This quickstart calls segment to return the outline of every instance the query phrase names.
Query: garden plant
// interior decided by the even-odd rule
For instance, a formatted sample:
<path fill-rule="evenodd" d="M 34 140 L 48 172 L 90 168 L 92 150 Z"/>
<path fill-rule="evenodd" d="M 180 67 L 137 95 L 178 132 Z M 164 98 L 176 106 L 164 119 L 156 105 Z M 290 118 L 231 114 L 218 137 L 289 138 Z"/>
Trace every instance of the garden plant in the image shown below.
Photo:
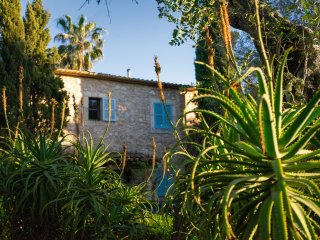
<path fill-rule="evenodd" d="M 98 143 L 94 143 L 90 135 L 87 139 L 83 133 L 81 138 L 71 143 L 62 135 L 62 131 L 55 132 L 49 129 L 33 135 L 24 132 L 17 127 L 11 130 L 9 124 L 5 130 L 7 134 L 1 137 L 0 176 L 0 239 L 7 239 L 136 239 L 141 236 L 147 238 L 170 239 L 170 227 L 164 227 L 165 224 L 170 223 L 170 218 L 157 214 L 157 207 L 146 198 L 145 187 L 145 182 L 135 186 L 131 186 L 125 183 L 122 178 L 123 170 L 104 144 L 105 133 Z M 106 124 L 106 133 L 110 124 Z"/>
<path fill-rule="evenodd" d="M 218 92 L 207 90 L 208 94 L 198 96 L 193 99 L 206 98 L 216 101 L 223 106 L 224 114 L 219 114 L 210 109 L 200 109 L 194 110 L 201 119 L 201 127 L 194 126 L 185 128 L 189 137 L 180 142 L 180 150 L 172 153 L 185 159 L 185 170 L 179 169 L 176 173 L 176 179 L 168 195 L 170 202 L 178 205 L 186 225 L 186 231 L 196 235 L 201 239 L 315 239 L 320 235 L 319 220 L 320 215 L 319 188 L 320 149 L 310 141 L 319 132 L 320 120 L 320 110 L 319 106 L 320 92 L 317 92 L 309 103 L 302 107 L 285 107 L 282 101 L 283 70 L 287 56 L 287 51 L 277 72 L 275 81 L 266 77 L 260 68 L 251 68 L 239 81 L 243 80 L 247 75 L 255 73 L 259 83 L 259 97 L 256 101 L 252 97 L 240 93 L 219 73 L 215 72 L 226 86 L 225 95 Z M 204 115 L 210 115 L 220 120 L 212 125 L 207 125 Z M 200 137 L 200 142 L 191 141 L 194 136 Z"/>
<path fill-rule="evenodd" d="M 205 64 L 213 73 L 219 84 L 223 87 L 223 91 L 208 89 L 196 89 L 202 93 L 192 99 L 195 103 L 203 99 L 214 102 L 221 107 L 223 111 L 209 108 L 205 109 L 199 108 L 185 114 L 196 113 L 200 121 L 199 125 L 187 126 L 183 123 L 185 116 L 181 117 L 181 124 L 184 129 L 185 137 L 180 140 L 176 148 L 166 156 L 170 159 L 178 158 L 184 160 L 184 167 L 176 169 L 174 182 L 167 195 L 167 205 L 176 211 L 176 217 L 179 221 L 177 230 L 183 238 L 216 239 L 318 239 L 320 235 L 320 198 L 319 181 L 320 155 L 319 144 L 320 114 L 320 91 L 315 92 L 310 101 L 302 106 L 284 102 L 284 72 L 291 49 L 286 50 L 276 70 L 268 59 L 262 43 L 261 43 L 265 63 L 263 68 L 252 67 L 235 79 L 231 73 L 226 78 L 213 67 Z M 252 75 L 256 79 L 258 87 L 258 96 L 254 98 L 243 90 L 246 79 Z M 216 119 L 214 123 L 206 121 L 210 117 Z M 260 27 L 259 16 L 257 11 L 257 22 Z M 262 39 L 259 26 L 260 44 Z"/>

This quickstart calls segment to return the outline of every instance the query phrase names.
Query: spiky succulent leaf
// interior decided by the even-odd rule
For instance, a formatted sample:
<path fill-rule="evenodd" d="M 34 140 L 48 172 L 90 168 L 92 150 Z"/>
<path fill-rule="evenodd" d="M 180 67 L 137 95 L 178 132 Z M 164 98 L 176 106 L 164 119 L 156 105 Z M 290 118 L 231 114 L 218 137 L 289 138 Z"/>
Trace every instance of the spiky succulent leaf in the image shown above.
<path fill-rule="evenodd" d="M 288 55 L 291 50 L 292 49 L 287 49 L 289 50 L 286 50 L 283 56 L 279 66 L 276 78 L 276 84 L 274 100 L 274 108 L 277 130 L 277 134 L 278 138 L 281 134 L 281 131 L 283 103 L 283 83 L 284 73 L 284 69 L 287 59 Z"/>
<path fill-rule="evenodd" d="M 284 147 L 291 143 L 291 142 L 297 138 L 298 134 L 304 131 L 305 127 L 305 123 L 309 121 L 310 122 L 314 119 L 318 117 L 319 116 L 312 115 L 320 101 L 320 91 L 318 91 L 306 106 L 293 121 L 288 128 L 284 131 L 282 136 L 280 136 L 279 143 L 280 147 Z"/>
<path fill-rule="evenodd" d="M 279 155 L 276 132 L 275 126 L 275 122 L 269 97 L 265 93 L 262 97 L 259 107 L 259 123 L 261 138 L 261 148 L 264 150 L 263 154 L 267 156 L 271 159 L 275 159 L 279 157 Z"/>

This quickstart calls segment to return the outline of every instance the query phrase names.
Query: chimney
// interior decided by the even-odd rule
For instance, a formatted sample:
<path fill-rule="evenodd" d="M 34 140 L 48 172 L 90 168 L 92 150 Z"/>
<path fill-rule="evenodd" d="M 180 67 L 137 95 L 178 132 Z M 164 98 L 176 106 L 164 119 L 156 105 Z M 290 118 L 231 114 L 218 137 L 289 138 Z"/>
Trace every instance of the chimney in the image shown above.
<path fill-rule="evenodd" d="M 127 69 L 127 77 L 130 78 L 131 78 L 131 69 Z"/>

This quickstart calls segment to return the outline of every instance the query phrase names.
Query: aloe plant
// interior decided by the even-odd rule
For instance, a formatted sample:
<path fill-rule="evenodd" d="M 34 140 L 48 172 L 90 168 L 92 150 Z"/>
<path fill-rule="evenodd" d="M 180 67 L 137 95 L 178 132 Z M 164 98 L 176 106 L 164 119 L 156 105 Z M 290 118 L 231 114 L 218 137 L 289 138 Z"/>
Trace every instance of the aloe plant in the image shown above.
<path fill-rule="evenodd" d="M 143 215 L 147 209 L 148 203 L 143 193 L 143 186 L 128 186 L 123 183 L 120 176 L 117 172 L 118 166 L 111 156 L 111 154 L 101 140 L 97 145 L 94 145 L 91 135 L 88 141 L 84 136 L 81 142 L 74 143 L 75 153 L 73 157 L 73 169 L 69 177 L 69 183 L 61 189 L 59 195 L 55 201 L 56 205 L 61 206 L 62 213 L 61 220 L 61 228 L 63 239 L 86 239 L 90 238 L 99 239 L 116 239 L 128 236 L 132 239 L 137 235 L 136 231 L 139 219 L 143 219 Z"/>
<path fill-rule="evenodd" d="M 58 222 L 58 214 L 55 208 L 47 203 L 54 200 L 57 196 L 57 191 L 64 185 L 66 180 L 62 175 L 65 172 L 67 164 L 67 155 L 63 150 L 62 146 L 63 138 L 59 139 L 58 136 L 50 138 L 41 133 L 34 137 L 28 137 L 19 131 L 15 139 L 7 138 L 3 142 L 4 147 L 0 167 L 1 171 L 3 207 L 5 208 L 6 214 L 10 216 L 11 233 L 13 238 L 24 239 L 26 235 L 35 239 L 48 238 L 54 232 Z M 47 226 L 45 230 L 41 230 L 44 226 Z"/>
<path fill-rule="evenodd" d="M 5 239 L 104 239 L 137 239 L 141 233 L 149 234 L 152 229 L 145 224 L 145 217 L 150 215 L 151 205 L 145 197 L 145 183 L 136 186 L 129 186 L 123 183 L 119 173 L 119 168 L 102 140 L 95 146 L 92 139 L 83 138 L 81 142 L 74 143 L 71 150 L 62 146 L 64 139 L 57 135 L 48 137 L 41 133 L 34 137 L 28 137 L 19 131 L 15 138 L 3 138 L 0 161 L 0 216 L 3 217 L 0 222 L 0 236 Z"/>
<path fill-rule="evenodd" d="M 168 194 L 168 199 L 177 204 L 181 209 L 182 216 L 185 220 L 186 233 L 195 234 L 202 239 L 317 239 L 320 235 L 320 196 L 319 185 L 320 151 L 311 141 L 319 133 L 320 125 L 320 91 L 316 92 L 311 100 L 306 106 L 285 108 L 283 101 L 283 76 L 284 68 L 289 51 L 287 50 L 282 60 L 274 79 L 265 76 L 263 70 L 259 68 L 251 68 L 238 80 L 238 84 L 251 74 L 255 74 L 258 81 L 259 95 L 257 100 L 247 95 L 241 94 L 216 70 L 212 69 L 225 85 L 227 94 L 206 90 L 208 94 L 195 97 L 193 101 L 206 98 L 215 101 L 224 108 L 224 114 L 219 114 L 212 110 L 200 109 L 194 110 L 202 120 L 201 128 L 194 126 L 185 129 L 189 137 L 194 135 L 201 136 L 202 141 L 196 142 L 189 139 L 180 142 L 180 150 L 173 153 L 185 159 L 185 171 L 177 170 L 175 182 Z M 202 115 L 210 115 L 219 120 L 218 127 L 208 125 Z"/>

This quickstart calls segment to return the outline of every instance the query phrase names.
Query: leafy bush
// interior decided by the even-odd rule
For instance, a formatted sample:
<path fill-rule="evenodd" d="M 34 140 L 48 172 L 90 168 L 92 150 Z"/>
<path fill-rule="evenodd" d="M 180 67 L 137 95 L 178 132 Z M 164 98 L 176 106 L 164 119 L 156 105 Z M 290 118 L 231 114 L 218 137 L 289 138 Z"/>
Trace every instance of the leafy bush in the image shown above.
<path fill-rule="evenodd" d="M 144 219 L 143 220 L 142 225 L 139 236 L 140 236 L 140 239 L 147 239 L 166 240 L 170 240 L 173 232 L 173 219 L 171 215 L 170 214 L 158 213 L 148 213 Z"/>

